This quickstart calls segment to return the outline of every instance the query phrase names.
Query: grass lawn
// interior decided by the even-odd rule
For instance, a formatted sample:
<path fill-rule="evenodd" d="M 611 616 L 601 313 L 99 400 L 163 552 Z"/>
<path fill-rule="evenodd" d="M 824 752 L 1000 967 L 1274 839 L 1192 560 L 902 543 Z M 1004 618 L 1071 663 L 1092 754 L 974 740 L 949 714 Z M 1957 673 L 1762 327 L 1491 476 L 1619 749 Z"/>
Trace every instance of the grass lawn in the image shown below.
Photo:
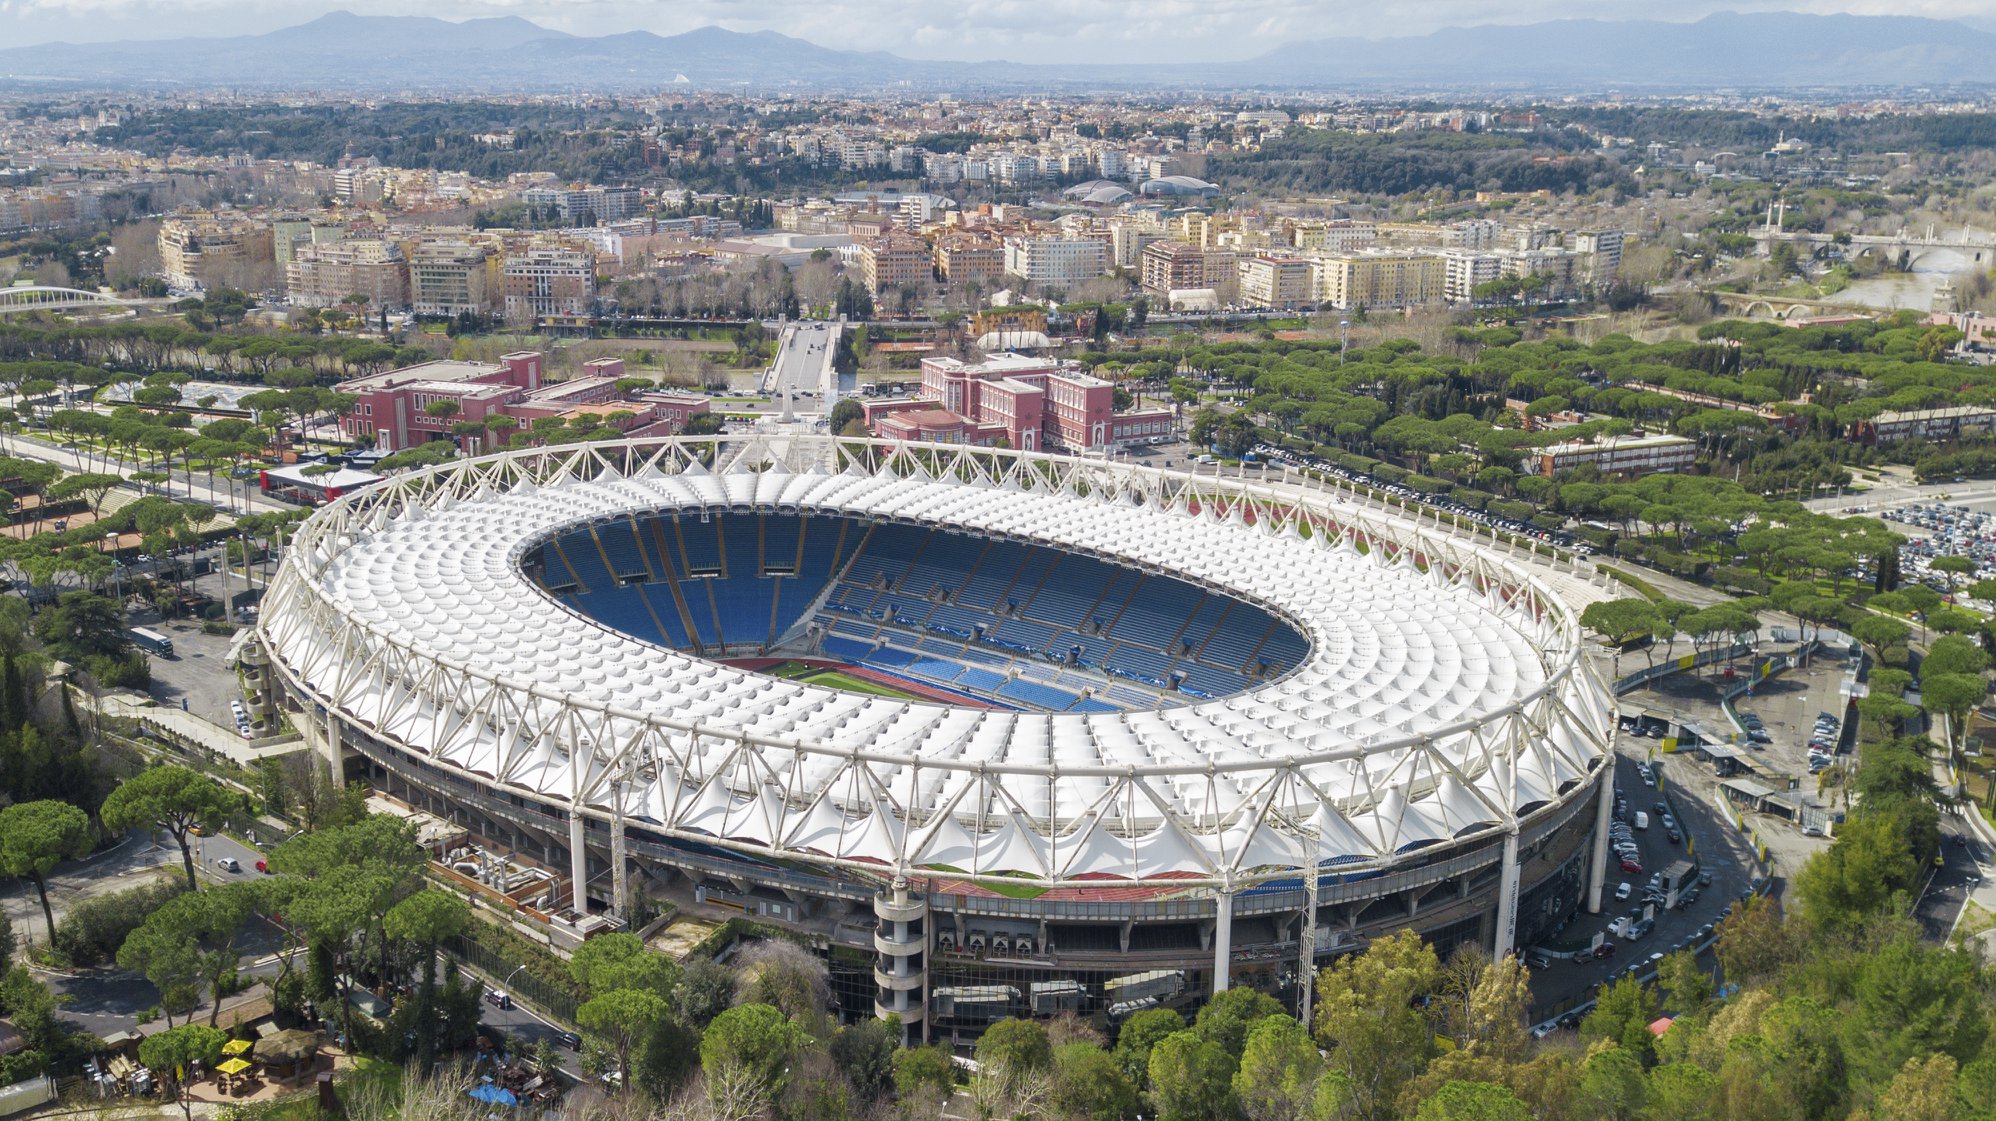
<path fill-rule="evenodd" d="M 861 679 L 839 671 L 812 666 L 790 660 L 763 671 L 773 676 L 855 693 L 907 700 L 917 699 L 914 694 L 895 689 L 889 686 Z"/>

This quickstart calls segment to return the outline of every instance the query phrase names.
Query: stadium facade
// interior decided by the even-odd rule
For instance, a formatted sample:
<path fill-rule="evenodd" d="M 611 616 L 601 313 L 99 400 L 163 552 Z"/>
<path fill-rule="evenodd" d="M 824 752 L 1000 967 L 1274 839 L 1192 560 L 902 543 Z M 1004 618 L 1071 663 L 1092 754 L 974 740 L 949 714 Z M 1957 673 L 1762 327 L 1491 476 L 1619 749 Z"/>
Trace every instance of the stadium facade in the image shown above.
<path fill-rule="evenodd" d="M 1579 908 L 1600 909 L 1612 784 L 1612 706 L 1569 610 L 1529 574 L 1454 532 L 1366 514 L 1339 491 L 1177 473 L 1087 458 L 812 437 L 710 437 L 524 449 L 397 478 L 320 510 L 298 531 L 245 653 L 253 690 L 356 776 L 502 846 L 569 868 L 572 909 L 630 915 L 638 891 L 693 899 L 800 931 L 860 978 L 876 1012 L 899 1013 L 911 1036 L 960 1040 L 999 1016 L 1071 1011 L 1112 1020 L 1158 1004 L 1188 1005 L 1234 983 L 1294 993 L 1302 968 L 1410 927 L 1444 950 L 1471 942 L 1501 954 L 1540 938 Z"/>

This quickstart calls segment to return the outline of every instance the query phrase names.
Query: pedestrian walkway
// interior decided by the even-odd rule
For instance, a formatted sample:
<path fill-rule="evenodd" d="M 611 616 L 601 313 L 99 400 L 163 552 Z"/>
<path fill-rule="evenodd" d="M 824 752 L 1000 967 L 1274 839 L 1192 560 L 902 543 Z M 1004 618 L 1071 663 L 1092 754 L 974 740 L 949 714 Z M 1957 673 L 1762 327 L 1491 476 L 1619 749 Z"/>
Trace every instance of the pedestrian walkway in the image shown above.
<path fill-rule="evenodd" d="M 94 700 L 87 694 L 80 695 L 86 707 L 93 707 L 104 716 L 136 720 L 142 727 L 182 745 L 194 747 L 225 757 L 240 766 L 250 768 L 263 759 L 303 750 L 306 746 L 302 738 L 295 734 L 251 740 L 243 738 L 239 733 L 182 710 L 159 705 L 149 697 L 114 691 Z"/>

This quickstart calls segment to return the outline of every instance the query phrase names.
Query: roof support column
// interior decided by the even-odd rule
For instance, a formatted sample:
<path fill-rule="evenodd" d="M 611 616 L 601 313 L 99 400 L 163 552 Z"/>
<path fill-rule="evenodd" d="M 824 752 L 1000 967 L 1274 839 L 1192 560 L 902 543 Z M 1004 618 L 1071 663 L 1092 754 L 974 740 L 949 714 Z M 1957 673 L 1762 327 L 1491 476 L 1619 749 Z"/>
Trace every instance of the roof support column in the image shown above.
<path fill-rule="evenodd" d="M 588 915 L 587 896 L 586 822 L 579 810 L 579 796 L 571 804 L 569 827 L 569 845 L 571 864 L 572 890 L 572 908 L 579 916 Z"/>
<path fill-rule="evenodd" d="M 1213 984 L 1212 991 L 1216 995 L 1227 990 L 1230 984 L 1231 954 L 1231 931 L 1233 892 L 1230 884 L 1215 894 L 1216 920 L 1213 942 L 1214 950 Z"/>
<path fill-rule="evenodd" d="M 1586 911 L 1591 914 L 1601 914 L 1605 886 L 1614 794 L 1615 759 L 1611 756 L 1602 766 L 1586 900 Z"/>
<path fill-rule="evenodd" d="M 1499 960 L 1510 954 L 1515 948 L 1518 897 L 1520 889 L 1519 838 L 1517 827 L 1514 823 L 1506 833 L 1503 848 L 1496 928 L 1492 953 L 1493 960 Z"/>

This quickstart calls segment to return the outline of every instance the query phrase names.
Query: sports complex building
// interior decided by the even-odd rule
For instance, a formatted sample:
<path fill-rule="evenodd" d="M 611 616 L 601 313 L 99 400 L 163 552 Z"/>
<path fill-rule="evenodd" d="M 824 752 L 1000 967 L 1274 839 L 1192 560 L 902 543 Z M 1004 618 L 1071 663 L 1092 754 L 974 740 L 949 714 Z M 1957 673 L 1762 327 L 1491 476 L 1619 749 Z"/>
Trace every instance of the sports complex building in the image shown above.
<path fill-rule="evenodd" d="M 1300 998 L 1302 969 L 1410 927 L 1446 951 L 1465 942 L 1508 953 L 1600 900 L 1612 790 L 1610 694 L 1585 659 L 1575 616 L 1534 578 L 1472 539 L 1363 512 L 1343 492 L 1188 475 L 1079 457 L 817 437 L 723 436 L 525 449 L 398 477 L 327 506 L 303 525 L 267 598 L 246 660 L 272 703 L 354 775 L 504 847 L 570 870 L 563 894 L 577 913 L 630 914 L 636 892 L 730 908 L 801 933 L 831 957 L 850 1011 L 898 1012 L 912 1037 L 965 1040 L 996 1017 L 1072 1011 L 1110 1021 L 1160 1003 L 1186 1007 L 1233 983 Z"/>

